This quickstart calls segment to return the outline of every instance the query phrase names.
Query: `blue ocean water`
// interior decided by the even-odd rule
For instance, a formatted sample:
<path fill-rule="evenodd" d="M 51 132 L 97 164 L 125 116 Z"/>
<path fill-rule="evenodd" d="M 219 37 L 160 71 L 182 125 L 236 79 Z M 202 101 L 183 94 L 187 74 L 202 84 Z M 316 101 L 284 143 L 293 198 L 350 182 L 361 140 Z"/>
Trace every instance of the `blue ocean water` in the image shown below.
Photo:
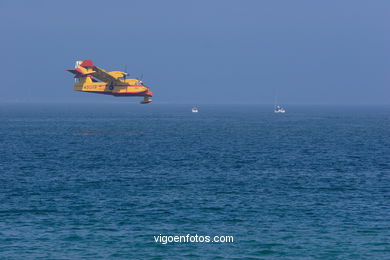
<path fill-rule="evenodd" d="M 190 112 L 191 107 L 183 105 L 138 105 L 120 103 L 116 104 L 35 104 L 2 104 L 0 108 L 0 259 L 218 259 L 224 258 L 243 259 L 390 259 L 390 107 L 356 107 L 290 106 L 287 114 L 274 114 L 270 106 L 240 105 L 200 106 L 197 114 Z M 234 243 L 156 243 L 153 236 L 164 235 L 234 235 Z"/>

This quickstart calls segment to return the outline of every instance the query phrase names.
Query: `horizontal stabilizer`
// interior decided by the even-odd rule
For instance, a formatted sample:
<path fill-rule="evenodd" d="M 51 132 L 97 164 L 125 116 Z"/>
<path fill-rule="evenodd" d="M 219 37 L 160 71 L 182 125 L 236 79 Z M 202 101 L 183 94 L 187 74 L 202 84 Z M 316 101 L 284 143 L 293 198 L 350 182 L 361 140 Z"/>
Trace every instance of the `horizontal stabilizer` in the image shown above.
<path fill-rule="evenodd" d="M 80 68 L 75 68 L 77 69 L 70 69 L 66 70 L 68 71 L 76 76 L 74 77 L 76 78 L 85 77 L 89 75 L 91 75 L 97 72 L 93 71 L 87 72 L 83 72 Z"/>

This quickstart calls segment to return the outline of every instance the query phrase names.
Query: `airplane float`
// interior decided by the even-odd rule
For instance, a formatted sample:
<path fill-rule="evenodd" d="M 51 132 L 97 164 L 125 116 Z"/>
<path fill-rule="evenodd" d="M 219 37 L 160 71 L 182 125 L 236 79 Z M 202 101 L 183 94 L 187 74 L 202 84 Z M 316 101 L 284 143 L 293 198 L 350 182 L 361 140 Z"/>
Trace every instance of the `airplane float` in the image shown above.
<path fill-rule="evenodd" d="M 83 61 L 76 61 L 75 68 L 66 70 L 76 75 L 75 76 L 74 90 L 91 93 L 103 94 L 117 96 L 142 96 L 144 99 L 139 103 L 144 104 L 153 102 L 151 98 L 153 94 L 150 90 L 150 88 L 144 85 L 142 81 L 138 79 L 126 79 L 127 73 L 120 71 L 114 71 L 108 72 L 94 65 L 92 60 L 85 60 Z"/>

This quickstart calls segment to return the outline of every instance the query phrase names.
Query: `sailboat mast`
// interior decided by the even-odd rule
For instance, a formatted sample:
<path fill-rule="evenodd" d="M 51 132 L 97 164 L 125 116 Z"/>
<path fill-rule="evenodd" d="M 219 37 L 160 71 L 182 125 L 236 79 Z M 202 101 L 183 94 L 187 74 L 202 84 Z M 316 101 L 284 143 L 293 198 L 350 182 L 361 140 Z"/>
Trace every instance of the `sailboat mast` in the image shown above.
<path fill-rule="evenodd" d="M 277 90 L 275 87 L 274 101 L 274 107 L 276 110 L 277 102 Z"/>

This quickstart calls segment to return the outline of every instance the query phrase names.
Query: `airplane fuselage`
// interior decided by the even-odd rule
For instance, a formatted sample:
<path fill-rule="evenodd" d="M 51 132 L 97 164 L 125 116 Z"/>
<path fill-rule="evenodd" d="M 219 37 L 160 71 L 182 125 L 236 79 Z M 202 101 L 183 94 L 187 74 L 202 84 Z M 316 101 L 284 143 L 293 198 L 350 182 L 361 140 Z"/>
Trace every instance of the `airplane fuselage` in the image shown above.
<path fill-rule="evenodd" d="M 141 85 L 116 85 L 108 84 L 104 82 L 93 82 L 89 83 L 75 83 L 74 86 L 74 90 L 79 91 L 93 93 L 110 95 L 117 96 L 147 96 L 149 91 L 149 88 L 145 86 Z"/>

